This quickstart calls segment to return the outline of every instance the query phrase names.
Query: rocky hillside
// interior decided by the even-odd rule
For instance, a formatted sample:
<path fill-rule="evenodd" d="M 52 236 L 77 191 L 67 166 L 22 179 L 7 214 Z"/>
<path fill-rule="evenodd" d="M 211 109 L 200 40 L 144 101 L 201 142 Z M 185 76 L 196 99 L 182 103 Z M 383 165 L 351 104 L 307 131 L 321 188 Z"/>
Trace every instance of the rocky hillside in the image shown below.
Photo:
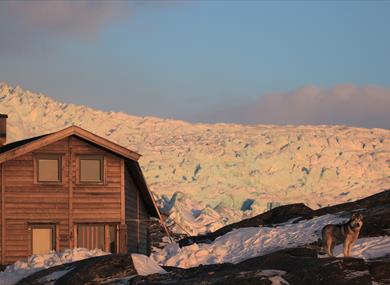
<path fill-rule="evenodd" d="M 204 243 L 195 243 L 181 248 L 175 243 L 168 245 L 165 249 L 153 254 L 151 258 L 142 257 L 142 267 L 138 262 L 140 255 L 108 255 L 72 262 L 67 260 L 51 264 L 41 260 L 53 259 L 52 255 L 31 257 L 26 261 L 18 262 L 8 267 L 0 276 L 0 280 L 17 279 L 20 285 L 77 284 L 175 284 L 192 285 L 243 284 L 252 285 L 265 284 L 390 284 L 390 190 L 357 201 L 314 210 L 298 204 L 281 207 L 236 224 L 235 229 L 220 235 L 218 239 Z M 335 246 L 335 258 L 323 254 L 323 249 L 317 242 L 322 228 L 329 223 L 338 223 L 347 221 L 355 210 L 363 215 L 364 221 L 358 240 L 354 242 L 351 252 L 351 257 L 343 257 L 343 243 Z M 41 266 L 33 271 L 26 265 Z M 158 261 L 165 271 L 154 262 Z M 18 274 L 21 278 L 14 278 Z M 84 250 L 75 249 L 76 252 Z"/>
<path fill-rule="evenodd" d="M 274 202 L 284 204 L 302 202 L 314 209 L 333 204 L 354 200 L 390 188 L 390 131 L 382 129 L 367 129 L 339 126 L 294 126 L 211 124 L 191 124 L 186 122 L 148 117 L 137 117 L 121 113 L 105 112 L 78 105 L 59 103 L 47 96 L 0 83 L 0 113 L 8 113 L 9 140 L 16 140 L 57 130 L 73 123 L 143 154 L 140 163 L 152 190 L 160 196 L 164 194 L 170 197 L 176 192 L 180 191 L 190 198 L 220 209 L 226 207 L 238 210 L 254 209 L 255 212 L 263 212 L 267 207 L 267 203 Z M 202 213 L 196 210 L 195 216 Z"/>

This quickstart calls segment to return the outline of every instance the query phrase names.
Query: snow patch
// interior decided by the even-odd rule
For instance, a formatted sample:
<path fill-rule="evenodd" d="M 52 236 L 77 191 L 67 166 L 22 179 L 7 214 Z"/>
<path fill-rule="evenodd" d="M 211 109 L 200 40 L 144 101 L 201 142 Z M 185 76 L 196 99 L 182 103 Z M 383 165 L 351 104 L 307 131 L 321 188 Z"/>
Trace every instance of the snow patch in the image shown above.
<path fill-rule="evenodd" d="M 262 270 L 260 274 L 260 276 L 264 276 L 269 277 L 268 279 L 270 280 L 272 285 L 289 285 L 289 284 L 282 276 L 286 274 L 286 272 L 285 271 L 277 270 Z"/>
<path fill-rule="evenodd" d="M 139 254 L 131 254 L 134 266 L 138 274 L 142 276 L 145 276 L 153 274 L 163 274 L 167 273 L 164 269 L 157 264 L 153 259 L 145 255 Z"/>
<path fill-rule="evenodd" d="M 336 215 L 329 214 L 308 220 L 301 221 L 297 223 L 286 223 L 272 228 L 268 227 L 254 227 L 237 229 L 217 238 L 216 240 L 209 244 L 194 244 L 181 248 L 175 243 L 169 245 L 163 249 L 152 254 L 153 259 L 162 265 L 186 268 L 197 266 L 201 264 L 229 263 L 237 263 L 249 258 L 267 254 L 282 249 L 300 246 L 317 241 L 322 227 L 329 223 L 336 224 L 347 220 Z"/>
<path fill-rule="evenodd" d="M 81 260 L 93 257 L 106 255 L 111 254 L 98 249 L 90 250 L 83 248 L 76 248 L 72 249 L 68 249 L 63 252 L 58 252 L 52 251 L 48 254 L 34 255 L 31 256 L 26 259 L 20 260 L 11 265 L 7 266 L 3 272 L 0 272 L 0 285 L 11 285 L 16 283 L 20 280 L 35 272 L 51 267 L 67 263 Z"/>
<path fill-rule="evenodd" d="M 390 236 L 381 236 L 377 237 L 362 238 L 357 240 L 353 245 L 351 251 L 351 256 L 357 258 L 362 258 L 366 260 L 372 259 L 385 256 L 390 256 Z M 334 253 L 336 257 L 343 257 L 343 244 L 335 246 Z"/>

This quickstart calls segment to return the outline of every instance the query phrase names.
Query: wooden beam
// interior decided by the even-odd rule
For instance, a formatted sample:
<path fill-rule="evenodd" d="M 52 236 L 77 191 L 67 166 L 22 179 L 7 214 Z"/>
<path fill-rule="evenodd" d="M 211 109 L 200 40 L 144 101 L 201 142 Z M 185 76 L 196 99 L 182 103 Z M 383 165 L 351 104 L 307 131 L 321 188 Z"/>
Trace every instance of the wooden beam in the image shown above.
<path fill-rule="evenodd" d="M 55 234 L 54 232 L 55 236 L 55 249 L 58 253 L 60 250 L 60 233 L 59 224 L 55 224 L 54 228 Z"/>
<path fill-rule="evenodd" d="M 122 160 L 121 158 L 120 167 L 121 171 L 120 186 L 120 222 L 121 224 L 125 224 L 125 201 L 125 171 L 126 171 L 123 158 Z"/>
<path fill-rule="evenodd" d="M 74 240 L 75 236 L 73 226 L 73 174 L 72 169 L 73 171 L 73 166 L 72 141 L 72 137 L 69 137 L 68 140 L 68 225 L 69 247 L 73 249 L 75 244 Z"/>
<path fill-rule="evenodd" d="M 22 146 L 16 148 L 9 151 L 5 152 L 0 155 L 0 163 L 4 162 L 8 160 L 22 155 L 26 153 L 34 151 L 34 150 L 50 144 L 67 137 L 68 136 L 72 135 L 72 129 L 68 128 L 65 129 L 59 132 L 53 133 Z"/>
<path fill-rule="evenodd" d="M 140 203 L 139 190 L 138 188 L 136 192 L 137 194 L 137 203 L 136 207 L 137 211 L 137 224 L 136 222 L 137 230 L 137 252 L 139 252 L 140 248 L 139 250 L 140 238 L 140 224 L 139 219 Z"/>
<path fill-rule="evenodd" d="M 1 244 L 2 248 L 1 253 L 1 263 L 4 264 L 5 258 L 5 180 L 4 182 L 5 176 L 5 172 L 4 167 L 5 169 L 5 164 L 3 163 L 4 164 L 0 164 L 1 170 L 1 192 L 2 202 L 1 206 L 2 216 L 2 235 Z"/>
<path fill-rule="evenodd" d="M 5 152 L 0 155 L 0 163 L 8 160 L 22 155 L 35 150 L 42 147 L 53 143 L 70 136 L 73 135 L 77 136 L 111 151 L 119 155 L 127 158 L 133 160 L 137 161 L 141 156 L 141 155 L 124 147 L 117 144 L 99 136 L 81 128 L 76 126 L 71 126 L 69 127 L 57 132 L 49 134 L 43 137 L 21 146 L 11 150 Z"/>
<path fill-rule="evenodd" d="M 73 230 L 73 246 L 75 247 L 79 247 L 78 242 L 78 236 L 77 225 L 75 224 L 72 226 Z"/>
<path fill-rule="evenodd" d="M 110 251 L 109 236 L 109 226 L 108 224 L 104 224 L 104 235 L 105 243 L 104 241 L 105 247 L 104 251 L 108 252 Z"/>

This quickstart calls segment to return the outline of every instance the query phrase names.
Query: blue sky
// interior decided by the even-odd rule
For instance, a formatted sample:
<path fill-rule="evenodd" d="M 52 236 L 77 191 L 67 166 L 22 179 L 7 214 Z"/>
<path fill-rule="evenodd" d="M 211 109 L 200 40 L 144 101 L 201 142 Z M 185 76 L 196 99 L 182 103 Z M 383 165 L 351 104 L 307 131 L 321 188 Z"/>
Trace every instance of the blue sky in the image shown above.
<path fill-rule="evenodd" d="M 211 122 L 219 121 L 253 123 L 273 123 L 265 118 L 250 116 L 243 121 L 235 114 L 249 111 L 247 106 L 257 105 L 259 113 L 264 107 L 263 96 L 296 96 L 306 86 L 314 86 L 324 98 L 333 98 L 329 93 L 346 84 L 353 86 L 355 92 L 368 85 L 380 88 L 382 93 L 372 97 L 372 113 L 378 112 L 377 105 L 389 107 L 390 69 L 390 2 L 384 1 L 323 1 L 245 1 L 107 2 L 81 2 L 76 3 L 55 1 L 53 5 L 38 1 L 32 2 L 0 2 L 0 81 L 41 92 L 62 101 L 81 104 L 110 111 L 122 111 L 136 115 L 150 115 L 162 117 Z M 276 123 L 316 123 L 343 123 L 354 124 L 354 120 L 332 121 L 333 116 L 322 120 L 275 119 Z M 375 124 L 386 127 L 386 123 L 375 120 Z M 276 113 L 284 110 L 272 105 Z M 359 125 L 372 126 L 371 122 L 361 123 Z M 363 102 L 370 101 L 371 92 Z M 302 110 L 297 110 L 296 118 Z"/>

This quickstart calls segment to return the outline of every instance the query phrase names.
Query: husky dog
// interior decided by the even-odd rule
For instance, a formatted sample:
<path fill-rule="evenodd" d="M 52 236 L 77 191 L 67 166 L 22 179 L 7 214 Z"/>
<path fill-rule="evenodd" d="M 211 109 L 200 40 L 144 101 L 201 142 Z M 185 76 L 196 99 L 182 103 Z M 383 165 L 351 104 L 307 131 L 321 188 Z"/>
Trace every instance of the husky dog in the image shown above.
<path fill-rule="evenodd" d="M 355 242 L 358 238 L 361 228 L 363 224 L 363 216 L 358 213 L 354 213 L 349 221 L 343 224 L 336 225 L 332 224 L 326 225 L 322 230 L 322 242 L 325 247 L 326 251 L 329 256 L 333 256 L 333 250 L 337 242 L 344 242 L 344 257 L 350 256 L 350 252 L 352 247 L 353 242 Z"/>

